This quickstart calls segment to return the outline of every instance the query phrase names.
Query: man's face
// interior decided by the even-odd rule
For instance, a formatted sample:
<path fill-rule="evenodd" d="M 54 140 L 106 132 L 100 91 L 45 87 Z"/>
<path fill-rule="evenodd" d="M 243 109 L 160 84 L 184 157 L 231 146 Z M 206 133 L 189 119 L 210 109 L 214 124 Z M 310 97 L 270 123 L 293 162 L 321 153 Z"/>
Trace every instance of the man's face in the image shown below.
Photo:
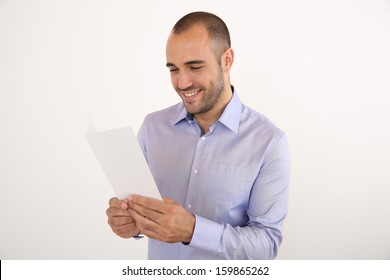
<path fill-rule="evenodd" d="M 208 33 L 204 26 L 200 25 L 196 25 L 185 32 L 178 34 L 171 33 L 167 43 L 166 55 L 167 57 L 167 66 L 170 70 L 172 84 L 176 91 L 182 99 L 185 107 L 188 112 L 195 115 L 206 113 L 213 109 L 218 102 L 224 89 L 224 74 L 221 66 L 217 61 L 212 46 L 212 42 L 208 37 Z"/>

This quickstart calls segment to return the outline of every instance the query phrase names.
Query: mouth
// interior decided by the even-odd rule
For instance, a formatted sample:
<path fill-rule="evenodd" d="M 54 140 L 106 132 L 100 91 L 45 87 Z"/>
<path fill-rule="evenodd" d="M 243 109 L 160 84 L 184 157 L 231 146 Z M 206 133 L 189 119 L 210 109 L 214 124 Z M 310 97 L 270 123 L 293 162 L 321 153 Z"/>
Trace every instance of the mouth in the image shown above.
<path fill-rule="evenodd" d="M 194 100 L 195 100 L 195 99 L 202 90 L 200 89 L 196 89 L 198 90 L 187 91 L 189 92 L 184 92 L 182 93 L 186 102 L 190 102 Z"/>

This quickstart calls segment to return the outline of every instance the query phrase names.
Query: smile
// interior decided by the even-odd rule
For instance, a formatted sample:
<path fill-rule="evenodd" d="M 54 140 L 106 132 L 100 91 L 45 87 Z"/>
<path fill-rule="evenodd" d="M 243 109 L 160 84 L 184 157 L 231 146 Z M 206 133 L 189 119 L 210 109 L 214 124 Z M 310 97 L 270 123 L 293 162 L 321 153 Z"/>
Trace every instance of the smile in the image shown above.
<path fill-rule="evenodd" d="M 198 90 L 194 91 L 185 93 L 183 93 L 185 97 L 191 97 L 195 95 L 201 91 L 202 90 Z"/>

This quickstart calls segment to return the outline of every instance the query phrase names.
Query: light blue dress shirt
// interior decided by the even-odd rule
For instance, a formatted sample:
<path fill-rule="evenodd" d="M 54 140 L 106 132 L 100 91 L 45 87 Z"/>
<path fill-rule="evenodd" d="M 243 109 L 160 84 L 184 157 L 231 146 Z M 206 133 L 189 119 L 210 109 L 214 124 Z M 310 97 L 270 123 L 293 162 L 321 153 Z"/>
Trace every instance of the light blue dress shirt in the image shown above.
<path fill-rule="evenodd" d="M 240 101 L 236 91 L 220 118 L 210 128 L 209 132 L 203 135 L 195 119 L 188 114 L 183 104 L 180 103 L 163 110 L 149 114 L 145 119 L 138 134 L 139 141 L 161 194 L 173 199 L 195 215 L 196 223 L 192 239 L 189 245 L 178 243 L 165 243 L 149 238 L 148 251 L 148 259 L 274 259 L 282 240 L 282 225 L 287 213 L 288 192 L 290 164 L 286 135 L 265 117 L 244 105 Z"/>

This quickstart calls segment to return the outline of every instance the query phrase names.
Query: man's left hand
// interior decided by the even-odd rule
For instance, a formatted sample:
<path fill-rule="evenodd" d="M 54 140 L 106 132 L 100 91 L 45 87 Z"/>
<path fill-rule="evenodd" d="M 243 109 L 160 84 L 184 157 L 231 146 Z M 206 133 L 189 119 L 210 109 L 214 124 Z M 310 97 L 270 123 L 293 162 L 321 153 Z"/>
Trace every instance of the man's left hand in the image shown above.
<path fill-rule="evenodd" d="M 128 201 L 130 214 L 136 222 L 137 226 L 141 232 L 150 238 L 156 239 L 160 241 L 172 243 L 181 242 L 190 243 L 191 241 L 195 225 L 195 216 L 189 212 L 173 200 L 169 198 L 164 197 L 162 201 L 152 198 L 136 195 L 131 195 L 125 200 Z"/>

